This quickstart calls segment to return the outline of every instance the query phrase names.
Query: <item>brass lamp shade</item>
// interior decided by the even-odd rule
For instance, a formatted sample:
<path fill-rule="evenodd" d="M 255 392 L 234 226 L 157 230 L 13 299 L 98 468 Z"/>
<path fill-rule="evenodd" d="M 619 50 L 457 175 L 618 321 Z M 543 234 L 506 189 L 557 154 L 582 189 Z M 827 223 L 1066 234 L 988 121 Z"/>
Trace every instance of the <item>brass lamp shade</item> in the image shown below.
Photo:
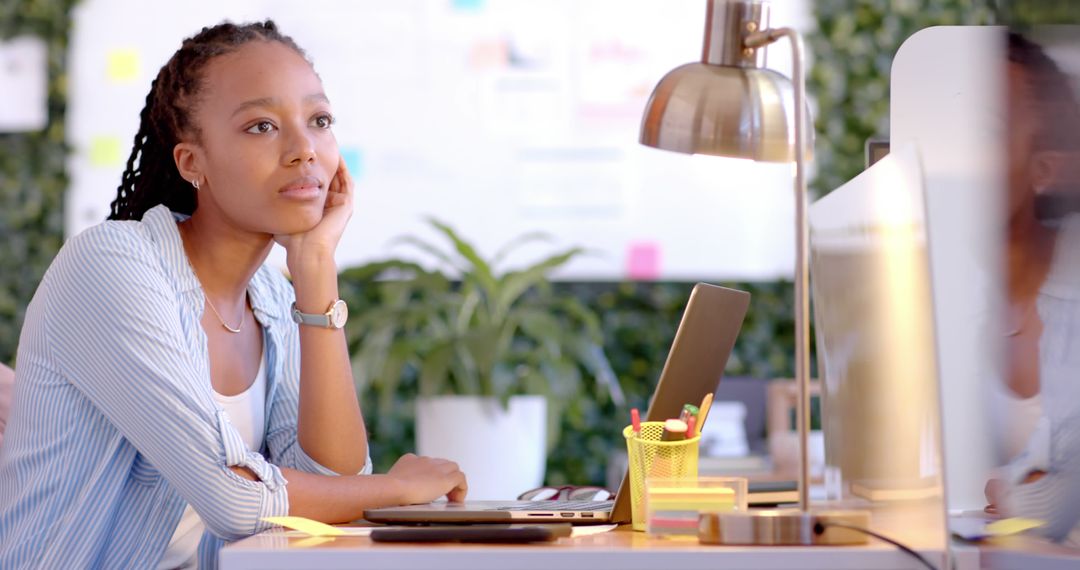
<path fill-rule="evenodd" d="M 795 119 L 793 85 L 785 76 L 768 69 L 697 63 L 690 63 L 672 70 L 662 78 L 650 97 L 643 116 L 640 139 L 643 145 L 683 153 L 722 156 L 768 162 L 791 162 L 795 160 Z M 808 125 L 804 131 L 812 138 L 812 125 Z M 813 145 L 812 140 L 806 146 L 807 159 Z"/>

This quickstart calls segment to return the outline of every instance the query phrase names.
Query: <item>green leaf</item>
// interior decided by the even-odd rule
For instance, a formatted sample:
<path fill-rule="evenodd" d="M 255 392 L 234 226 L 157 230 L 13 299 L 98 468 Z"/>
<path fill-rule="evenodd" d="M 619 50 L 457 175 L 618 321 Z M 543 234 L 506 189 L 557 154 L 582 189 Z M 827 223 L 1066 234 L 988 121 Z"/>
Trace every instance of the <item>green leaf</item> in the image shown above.
<path fill-rule="evenodd" d="M 530 232 L 517 237 L 512 240 L 503 246 L 497 251 L 490 264 L 492 268 L 497 267 L 502 263 L 509 254 L 526 244 L 540 241 L 545 242 L 551 242 L 552 236 L 545 232 Z"/>
<path fill-rule="evenodd" d="M 444 235 L 451 240 L 458 254 L 467 260 L 471 266 L 471 271 L 462 268 L 463 279 L 475 279 L 487 295 L 493 295 L 497 284 L 490 265 L 478 254 L 473 245 L 464 240 L 449 226 L 435 219 L 429 219 L 429 223 Z"/>
<path fill-rule="evenodd" d="M 433 257 L 447 267 L 459 272 L 463 273 L 467 272 L 467 267 L 462 264 L 450 254 L 440 249 L 436 246 L 415 236 L 402 236 L 394 239 L 392 243 L 398 243 L 410 245 L 424 252 Z"/>
<path fill-rule="evenodd" d="M 495 304 L 495 314 L 504 314 L 521 295 L 530 288 L 546 280 L 549 273 L 555 269 L 564 265 L 575 257 L 584 252 L 582 248 L 575 247 L 566 251 L 551 256 L 525 269 L 508 273 L 500 279 L 500 292 Z"/>
<path fill-rule="evenodd" d="M 425 358 L 421 367 L 419 380 L 420 396 L 425 397 L 430 397 L 443 394 L 449 375 L 449 371 L 452 365 L 455 347 L 452 342 L 446 342 L 437 347 Z"/>

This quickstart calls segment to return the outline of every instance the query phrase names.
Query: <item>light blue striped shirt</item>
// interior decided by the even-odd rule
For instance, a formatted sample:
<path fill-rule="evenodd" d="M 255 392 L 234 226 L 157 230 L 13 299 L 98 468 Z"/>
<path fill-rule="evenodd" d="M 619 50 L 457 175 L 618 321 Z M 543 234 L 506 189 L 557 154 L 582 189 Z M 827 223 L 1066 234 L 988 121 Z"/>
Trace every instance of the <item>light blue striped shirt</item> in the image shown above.
<path fill-rule="evenodd" d="M 267 354 L 267 424 L 262 453 L 249 450 L 212 395 L 205 334 L 199 322 L 205 305 L 202 289 L 188 262 L 176 224 L 178 217 L 162 205 L 147 212 L 142 221 L 107 221 L 67 241 L 49 268 L 28 308 L 18 350 L 14 402 L 0 452 L 0 568 L 152 568 L 162 556 L 188 502 L 204 520 L 207 530 L 200 545 L 200 566 L 214 567 L 222 544 L 269 528 L 260 517 L 287 515 L 290 501 L 279 466 L 328 475 L 336 474 L 306 455 L 297 442 L 300 356 L 298 330 L 288 312 L 295 295 L 282 274 L 264 266 L 253 277 L 247 290 L 256 320 L 263 326 Z M 234 473 L 229 466 L 247 466 L 260 480 L 251 482 Z M 362 472 L 370 473 L 370 459 Z"/>
<path fill-rule="evenodd" d="M 1038 531 L 1057 541 L 1065 541 L 1073 547 L 1080 546 L 1080 419 L 1080 216 L 1072 215 L 1065 219 L 1057 237 L 1051 269 L 1039 293 L 1037 308 L 1043 328 L 1039 341 L 1038 357 L 1040 393 L 1046 432 L 1037 431 L 1013 469 L 1016 479 L 1021 479 L 1031 470 L 1041 470 L 1047 474 L 1036 482 L 1020 484 L 1016 481 L 1003 500 L 1004 511 L 1011 516 L 1019 516 L 1046 521 L 1047 525 Z"/>

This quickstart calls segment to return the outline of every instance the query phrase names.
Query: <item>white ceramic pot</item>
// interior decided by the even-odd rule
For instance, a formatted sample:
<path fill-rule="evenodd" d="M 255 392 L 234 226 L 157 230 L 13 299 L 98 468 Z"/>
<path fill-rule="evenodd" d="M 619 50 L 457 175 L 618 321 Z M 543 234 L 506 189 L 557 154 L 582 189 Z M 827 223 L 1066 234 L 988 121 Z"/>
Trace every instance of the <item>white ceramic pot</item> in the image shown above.
<path fill-rule="evenodd" d="M 469 486 L 468 498 L 479 500 L 515 499 L 522 492 L 540 486 L 543 482 L 546 458 L 546 399 L 542 396 L 517 396 L 510 398 L 508 409 L 504 409 L 496 399 L 470 396 L 442 396 L 417 399 L 416 441 L 418 454 L 449 459 L 457 462 L 467 477 Z"/>

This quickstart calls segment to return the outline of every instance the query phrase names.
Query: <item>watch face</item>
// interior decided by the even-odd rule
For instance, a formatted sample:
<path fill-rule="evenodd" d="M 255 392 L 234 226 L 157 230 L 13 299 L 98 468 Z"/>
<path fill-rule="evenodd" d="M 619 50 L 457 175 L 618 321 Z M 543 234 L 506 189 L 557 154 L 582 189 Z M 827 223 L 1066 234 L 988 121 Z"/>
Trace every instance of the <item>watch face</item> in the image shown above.
<path fill-rule="evenodd" d="M 348 315 L 348 310 L 347 305 L 344 300 L 338 300 L 331 309 L 331 323 L 334 328 L 341 328 L 345 325 Z"/>

